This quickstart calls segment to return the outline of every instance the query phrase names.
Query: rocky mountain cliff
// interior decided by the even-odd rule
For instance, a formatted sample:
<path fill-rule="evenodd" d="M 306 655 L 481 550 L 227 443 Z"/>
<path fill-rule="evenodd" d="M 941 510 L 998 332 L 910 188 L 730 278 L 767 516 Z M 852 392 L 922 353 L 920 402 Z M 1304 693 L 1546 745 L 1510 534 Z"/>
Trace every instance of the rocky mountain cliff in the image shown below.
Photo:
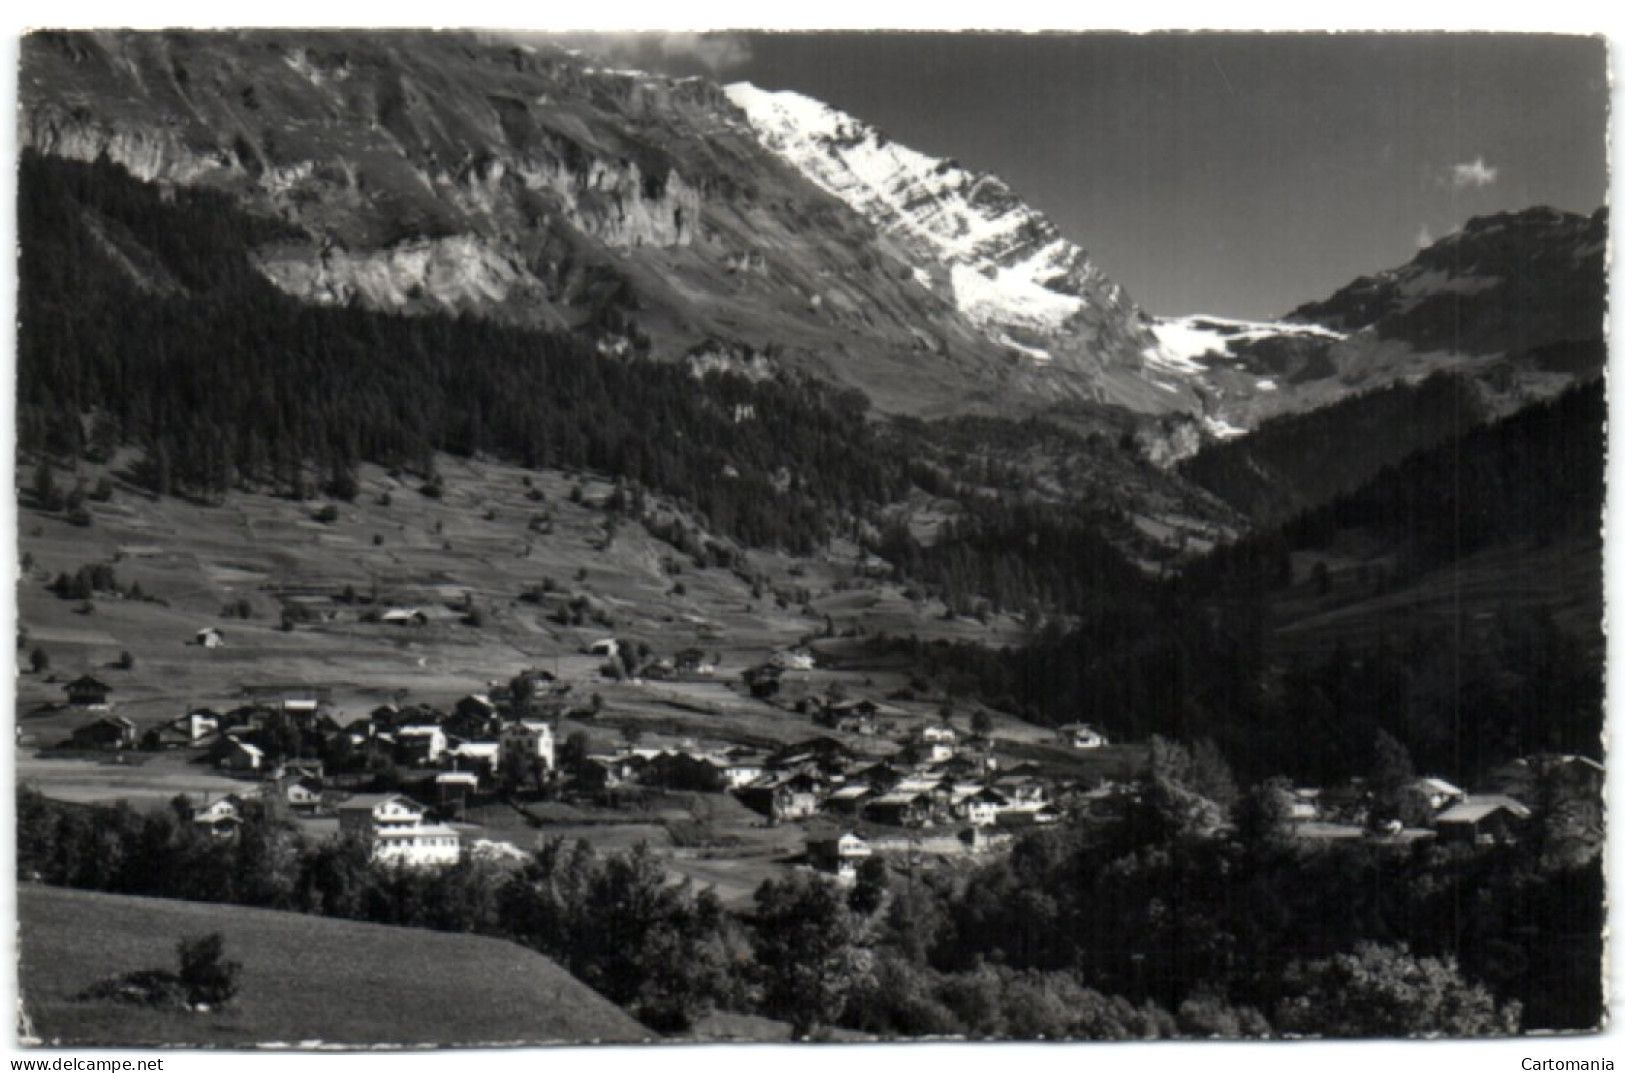
<path fill-rule="evenodd" d="M 1187 363 L 1207 389 L 1210 427 L 1221 435 L 1253 427 L 1273 415 L 1307 412 L 1359 393 L 1420 380 L 1440 371 L 1460 374 L 1476 385 L 1488 415 L 1509 413 L 1602 373 L 1605 316 L 1607 213 L 1603 208 L 1588 217 L 1540 207 L 1471 219 L 1461 229 L 1422 250 L 1407 264 L 1356 280 L 1323 301 L 1305 304 L 1277 322 L 1249 323 L 1211 316 L 1161 320 L 1154 325 L 1167 360 Z"/>
<path fill-rule="evenodd" d="M 158 184 L 219 188 L 277 227 L 252 252 L 258 270 L 284 292 L 314 303 L 407 312 L 455 312 L 587 333 L 602 350 L 768 377 L 790 369 L 862 391 L 881 411 L 933 417 L 966 414 L 1020 416 L 1051 408 L 1116 407 L 1143 418 L 1137 437 L 1147 455 L 1167 465 L 1276 415 L 1307 411 L 1359 392 L 1455 368 L 1482 382 L 1494 412 L 1507 412 L 1596 371 L 1550 356 L 1550 347 L 1601 336 L 1605 222 L 1541 209 L 1473 222 L 1399 268 L 1362 280 L 1273 324 L 1207 316 L 1153 320 L 1075 243 L 996 178 L 902 147 L 862 121 L 795 93 L 608 69 L 577 53 L 449 33 L 248 32 L 35 33 L 22 42 L 19 129 L 23 146 L 77 160 L 109 159 Z"/>
<path fill-rule="evenodd" d="M 882 410 L 913 413 L 1020 412 L 1057 400 L 1107 401 L 1152 414 L 1197 408 L 1195 392 L 1145 362 L 1153 341 L 1136 307 L 1086 257 L 998 182 L 895 148 L 877 155 L 902 161 L 882 199 L 861 200 L 787 150 L 830 135 L 872 148 L 876 135 L 843 118 L 802 132 L 762 124 L 761 93 L 602 67 L 574 53 L 447 34 L 262 32 L 222 33 L 40 33 L 24 39 L 20 85 L 20 142 L 41 152 L 86 161 L 106 157 L 147 181 L 226 189 L 252 211 L 282 222 L 284 236 L 253 251 L 259 270 L 282 290 L 311 302 L 403 311 L 451 311 L 595 333 L 603 349 L 769 370 L 789 366 L 864 391 Z M 920 212 L 928 225 L 911 230 L 901 214 Z"/>

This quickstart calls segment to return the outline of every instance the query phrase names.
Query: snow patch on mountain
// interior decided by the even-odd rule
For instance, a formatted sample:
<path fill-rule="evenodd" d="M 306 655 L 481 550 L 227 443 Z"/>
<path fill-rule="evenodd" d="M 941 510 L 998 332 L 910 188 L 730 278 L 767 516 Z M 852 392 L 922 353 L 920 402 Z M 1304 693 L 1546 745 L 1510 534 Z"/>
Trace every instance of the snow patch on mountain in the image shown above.
<path fill-rule="evenodd" d="M 1270 339 L 1289 337 L 1322 339 L 1331 342 L 1342 341 L 1347 335 L 1313 324 L 1273 321 L 1248 321 L 1202 314 L 1158 319 L 1152 324 L 1157 345 L 1144 353 L 1148 363 L 1171 372 L 1199 376 L 1205 369 L 1203 360 L 1221 360 L 1235 358 L 1240 347 Z"/>
<path fill-rule="evenodd" d="M 869 125 L 818 101 L 790 91 L 766 91 L 744 82 L 725 87 L 729 99 L 745 113 L 760 142 L 820 187 L 839 198 L 922 255 L 948 268 L 954 304 L 978 325 L 1055 332 L 1087 307 L 1090 287 L 1109 288 L 1108 297 L 1120 300 L 1120 292 L 1101 277 L 1082 250 L 1060 236 L 1049 221 L 1026 206 L 996 177 L 979 174 L 897 144 Z"/>

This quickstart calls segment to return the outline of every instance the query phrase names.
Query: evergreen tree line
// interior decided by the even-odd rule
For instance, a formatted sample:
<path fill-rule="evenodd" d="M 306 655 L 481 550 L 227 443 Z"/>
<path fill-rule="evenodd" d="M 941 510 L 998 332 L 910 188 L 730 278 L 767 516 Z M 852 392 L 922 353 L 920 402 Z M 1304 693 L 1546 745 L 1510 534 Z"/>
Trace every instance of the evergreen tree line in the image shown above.
<path fill-rule="evenodd" d="M 1020 647 L 995 651 L 978 645 L 896 639 L 890 642 L 951 693 L 975 696 L 1041 724 L 1095 721 L 1126 740 L 1144 740 L 1154 732 L 1182 740 L 1213 739 L 1248 779 L 1283 773 L 1311 781 L 1345 777 L 1363 769 L 1376 731 L 1392 734 L 1425 766 L 1468 779 L 1518 756 L 1544 750 L 1599 756 L 1603 691 L 1601 638 L 1561 622 L 1547 607 L 1510 601 L 1472 631 L 1447 625 L 1376 637 L 1370 644 L 1338 643 L 1330 652 L 1290 654 L 1279 651 L 1270 614 L 1271 595 L 1292 585 L 1291 553 L 1327 547 L 1341 534 L 1359 530 L 1390 551 L 1396 563 L 1368 587 L 1396 586 L 1490 548 L 1535 548 L 1565 540 L 1597 568 L 1594 533 L 1603 504 L 1602 389 L 1594 383 L 1386 468 L 1372 483 L 1287 523 L 1216 550 L 1172 579 L 1107 582 L 1133 597 L 1078 605 L 1079 612 L 1065 621 L 1049 620 Z"/>
<path fill-rule="evenodd" d="M 804 381 L 751 382 L 730 375 L 694 380 L 682 367 L 603 357 L 581 337 L 513 328 L 473 317 L 405 316 L 303 305 L 276 291 L 248 265 L 249 243 L 273 237 L 217 195 L 187 191 L 170 200 L 107 163 L 85 165 L 28 155 L 20 183 L 19 442 L 22 450 L 80 457 L 95 440 L 140 445 L 145 459 L 135 475 L 156 492 L 215 499 L 234 487 L 257 486 L 297 495 L 352 488 L 354 467 L 364 460 L 432 476 L 435 452 L 496 455 L 529 466 L 595 470 L 666 492 L 697 507 L 715 532 L 752 546 L 773 545 L 804 554 L 827 539 L 841 518 L 897 498 L 906 487 L 902 459 L 876 448 L 859 399 Z"/>
<path fill-rule="evenodd" d="M 840 533 L 860 532 L 917 485 L 961 497 L 963 515 L 927 548 L 899 529 L 881 541 L 914 577 L 966 614 L 985 601 L 1010 609 L 1037 603 L 1058 610 L 1109 597 L 1132 572 L 1101 532 L 1118 521 L 1108 511 L 1024 502 L 1015 477 L 959 450 L 967 432 L 953 422 L 890 436 L 869 421 L 863 396 L 792 376 L 756 382 L 724 374 L 695 379 L 681 366 L 602 356 L 584 335 L 523 329 L 471 316 L 410 316 L 304 305 L 276 291 L 249 263 L 252 246 L 287 238 L 280 224 L 248 216 L 221 193 L 184 189 L 162 192 L 105 161 L 87 165 L 24 154 L 19 186 L 20 292 L 18 423 L 20 450 L 38 457 L 111 459 L 121 443 L 141 448 L 126 475 L 157 493 L 215 502 L 235 487 L 347 499 L 357 494 L 356 467 L 366 461 L 418 474 L 431 494 L 444 489 L 433 463 L 437 453 L 497 456 L 524 466 L 588 470 L 667 494 L 693 508 L 712 532 L 742 544 L 806 554 Z M 922 463 L 919 437 L 943 436 L 948 469 Z M 967 490 L 996 476 L 996 495 Z M 1083 442 L 1055 431 L 1063 448 Z"/>

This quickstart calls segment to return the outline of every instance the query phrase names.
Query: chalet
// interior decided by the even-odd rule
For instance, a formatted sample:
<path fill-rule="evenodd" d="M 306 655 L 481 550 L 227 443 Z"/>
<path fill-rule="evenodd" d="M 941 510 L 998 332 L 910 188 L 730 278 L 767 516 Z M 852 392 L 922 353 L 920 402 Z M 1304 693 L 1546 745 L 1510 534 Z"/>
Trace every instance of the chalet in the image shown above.
<path fill-rule="evenodd" d="M 859 783 L 881 792 L 894 788 L 904 777 L 904 772 L 897 766 L 888 760 L 882 760 L 849 768 L 845 774 L 849 783 Z"/>
<path fill-rule="evenodd" d="M 452 707 L 452 714 L 481 719 L 495 718 L 499 713 L 498 706 L 489 694 L 467 694 L 457 700 Z"/>
<path fill-rule="evenodd" d="M 915 741 L 927 744 L 946 744 L 952 746 L 957 740 L 956 731 L 950 726 L 943 724 L 933 724 L 922 727 L 917 731 Z"/>
<path fill-rule="evenodd" d="M 419 724 L 399 727 L 395 733 L 397 745 L 396 750 L 398 762 L 414 766 L 427 766 L 435 764 L 446 753 L 448 745 L 445 733 L 439 726 L 431 724 Z"/>
<path fill-rule="evenodd" d="M 904 827 L 929 827 L 934 821 L 934 803 L 929 793 L 895 790 L 889 793 L 870 799 L 863 809 L 863 814 L 874 822 Z"/>
<path fill-rule="evenodd" d="M 818 814 L 827 786 L 823 781 L 809 774 L 797 774 L 783 779 L 767 779 L 742 789 L 736 794 L 743 804 L 768 817 L 771 822 L 776 823 L 806 818 Z"/>
<path fill-rule="evenodd" d="M 575 767 L 576 788 L 589 791 L 615 788 L 628 781 L 635 780 L 647 764 L 647 760 L 634 754 L 626 755 L 600 755 L 588 755 Z"/>
<path fill-rule="evenodd" d="M 195 632 L 193 644 L 211 649 L 222 647 L 225 642 L 222 631 L 215 626 L 209 626 Z"/>
<path fill-rule="evenodd" d="M 302 697 L 288 697 L 283 699 L 280 705 L 280 711 L 300 725 L 307 727 L 311 726 L 319 716 L 324 702 L 312 695 Z"/>
<path fill-rule="evenodd" d="M 494 774 L 500 767 L 501 743 L 497 741 L 467 741 L 451 746 L 446 753 L 454 769 L 462 772 Z"/>
<path fill-rule="evenodd" d="M 603 638 L 591 643 L 584 648 L 584 654 L 607 659 L 613 659 L 618 657 L 620 653 L 620 644 L 615 638 Z"/>
<path fill-rule="evenodd" d="M 380 624 L 395 626 L 426 626 L 429 620 L 427 614 L 420 609 L 408 607 L 391 607 L 379 614 L 378 619 Z"/>
<path fill-rule="evenodd" d="M 234 794 L 229 794 L 195 811 L 190 819 L 193 824 L 206 829 L 211 836 L 218 839 L 234 838 L 243 821 L 242 809 L 243 799 Z"/>
<path fill-rule="evenodd" d="M 68 683 L 64 687 L 68 704 L 76 707 L 103 708 L 108 707 L 108 696 L 112 691 L 111 687 L 89 675 L 85 675 Z"/>
<path fill-rule="evenodd" d="M 1111 743 L 1104 733 L 1090 724 L 1082 723 L 1073 723 L 1058 727 L 1056 732 L 1062 744 L 1075 749 L 1089 749 L 1105 747 Z"/>
<path fill-rule="evenodd" d="M 220 745 L 217 755 L 216 765 L 225 770 L 238 772 L 262 771 L 265 765 L 264 751 L 257 745 L 243 741 L 235 736 L 226 738 Z"/>
<path fill-rule="evenodd" d="M 499 708 L 491 696 L 484 694 L 468 694 L 457 700 L 453 706 L 452 717 L 473 724 L 480 725 L 499 718 Z"/>
<path fill-rule="evenodd" d="M 340 833 L 359 837 L 368 842 L 374 861 L 408 867 L 442 866 L 456 863 L 460 854 L 460 834 L 454 829 L 446 825 L 424 823 L 425 810 L 410 798 L 396 794 L 357 794 L 338 805 Z"/>
<path fill-rule="evenodd" d="M 722 778 L 729 789 L 739 789 L 752 783 L 764 775 L 766 770 L 761 758 L 747 755 L 724 758 L 720 768 Z"/>
<path fill-rule="evenodd" d="M 555 743 L 552 725 L 545 722 L 522 720 L 503 727 L 500 734 L 500 764 L 504 769 L 515 772 L 526 772 L 539 762 L 544 771 L 551 772 L 555 767 Z"/>
<path fill-rule="evenodd" d="M 1488 785 L 1496 792 L 1532 801 L 1555 790 L 1592 798 L 1600 795 L 1607 778 L 1604 766 L 1590 757 L 1568 754 L 1539 754 L 1517 759 L 1494 770 L 1489 776 Z"/>
<path fill-rule="evenodd" d="M 285 780 L 284 797 L 289 807 L 297 811 L 314 812 L 321 806 L 323 798 L 323 784 L 320 778 L 303 776 Z"/>
<path fill-rule="evenodd" d="M 954 745 L 943 742 L 925 742 L 916 740 L 907 743 L 897 756 L 905 763 L 916 766 L 933 766 L 947 763 L 955 757 Z"/>
<path fill-rule="evenodd" d="M 975 827 L 983 827 L 995 824 L 999 813 L 1010 805 L 1009 799 L 994 789 L 986 787 L 972 787 L 969 792 L 957 797 L 953 803 L 954 816 Z"/>
<path fill-rule="evenodd" d="M 260 704 L 251 704 L 236 707 L 221 714 L 218 720 L 217 730 L 222 733 L 233 730 L 259 730 L 275 713 L 272 709 Z"/>
<path fill-rule="evenodd" d="M 860 813 L 867 801 L 879 796 L 878 792 L 869 786 L 860 784 L 851 784 L 841 786 L 827 797 L 824 802 L 825 808 L 831 811 L 854 815 Z"/>
<path fill-rule="evenodd" d="M 187 747 L 193 744 L 182 719 L 171 721 L 148 729 L 140 736 L 140 746 L 143 750 L 154 751 Z"/>
<path fill-rule="evenodd" d="M 1434 820 L 1435 830 L 1440 841 L 1476 843 L 1505 843 L 1515 841 L 1532 814 L 1530 809 L 1514 798 L 1503 795 L 1474 795 L 1440 813 Z"/>
<path fill-rule="evenodd" d="M 1436 813 L 1443 811 L 1467 798 L 1465 791 L 1438 777 L 1423 777 L 1415 780 L 1410 787 L 1411 791 L 1426 800 L 1429 808 Z"/>
<path fill-rule="evenodd" d="M 325 773 L 323 761 L 315 758 L 286 758 L 276 768 L 275 777 L 292 779 L 305 778 L 322 779 Z"/>
<path fill-rule="evenodd" d="M 1044 804 L 1047 800 L 1047 788 L 1045 783 L 1034 775 L 1006 775 L 999 778 L 995 784 L 996 789 L 1008 799 L 1012 806 L 1034 806 Z"/>
<path fill-rule="evenodd" d="M 340 834 L 369 834 L 374 828 L 409 827 L 421 825 L 427 810 L 404 794 L 352 794 L 337 806 Z"/>
<path fill-rule="evenodd" d="M 876 734 L 878 707 L 872 700 L 858 699 L 837 702 L 826 707 L 821 722 L 841 732 L 867 736 Z"/>
<path fill-rule="evenodd" d="M 783 769 L 810 767 L 826 773 L 844 771 L 857 758 L 853 750 L 837 739 L 826 736 L 820 736 L 786 746 L 769 756 L 767 763 L 770 768 Z"/>
<path fill-rule="evenodd" d="M 76 729 L 70 735 L 70 746 L 78 749 L 119 750 L 135 748 L 137 741 L 136 725 L 128 719 L 114 714 L 105 714 L 95 720 Z"/>
<path fill-rule="evenodd" d="M 1285 803 L 1287 818 L 1293 822 L 1310 822 L 1318 820 L 1321 814 L 1319 799 L 1322 792 L 1317 788 L 1296 788 L 1287 792 Z"/>
<path fill-rule="evenodd" d="M 439 726 L 446 733 L 449 743 L 457 740 L 466 741 L 495 741 L 499 736 L 503 720 L 497 715 L 485 716 L 466 712 L 450 714 Z"/>
<path fill-rule="evenodd" d="M 468 796 L 477 792 L 479 788 L 479 777 L 471 772 L 442 772 L 435 777 L 434 783 L 442 810 L 453 809 L 456 814 L 460 815 Z"/>
<path fill-rule="evenodd" d="M 985 775 L 997 769 L 997 761 L 991 754 L 977 753 L 962 749 L 945 760 L 938 762 L 933 769 L 946 775 L 963 778 Z"/>
<path fill-rule="evenodd" d="M 855 884 L 860 864 L 872 855 L 872 849 L 865 840 L 853 832 L 847 831 L 836 837 L 809 840 L 807 844 L 807 856 L 810 864 L 817 870 L 831 874 L 842 884 Z"/>
<path fill-rule="evenodd" d="M 192 710 L 184 718 L 189 741 L 196 743 L 220 730 L 221 715 L 209 708 Z"/>

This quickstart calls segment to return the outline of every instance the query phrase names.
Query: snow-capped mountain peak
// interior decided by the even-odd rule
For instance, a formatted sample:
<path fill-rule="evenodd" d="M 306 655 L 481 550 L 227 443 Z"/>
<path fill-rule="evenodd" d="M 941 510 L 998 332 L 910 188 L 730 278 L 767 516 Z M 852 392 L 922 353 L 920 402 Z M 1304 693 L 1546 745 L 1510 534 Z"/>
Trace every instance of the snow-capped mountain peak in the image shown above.
<path fill-rule="evenodd" d="M 1138 351 L 1153 345 L 1128 297 L 1093 264 L 1085 251 L 1062 235 L 1048 219 L 1022 202 L 1002 180 L 900 145 L 875 128 L 828 105 L 792 91 L 767 91 L 745 82 L 726 86 L 726 95 L 744 114 L 760 142 L 822 189 L 850 205 L 929 269 L 937 290 L 996 343 L 1041 364 L 1081 342 L 1093 350 L 1092 358 L 1138 363 Z"/>

